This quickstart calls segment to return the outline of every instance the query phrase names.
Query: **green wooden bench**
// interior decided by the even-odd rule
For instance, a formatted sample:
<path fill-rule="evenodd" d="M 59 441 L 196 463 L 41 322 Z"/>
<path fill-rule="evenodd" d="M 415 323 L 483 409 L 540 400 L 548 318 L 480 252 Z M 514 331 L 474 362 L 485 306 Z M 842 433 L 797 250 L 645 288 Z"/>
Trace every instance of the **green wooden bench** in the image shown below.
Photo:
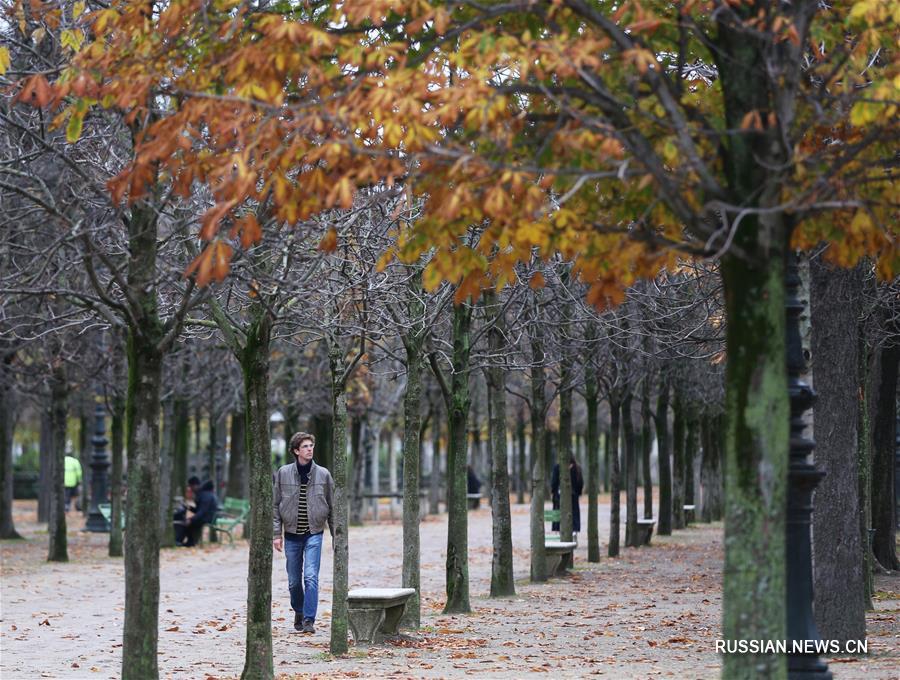
<path fill-rule="evenodd" d="M 560 522 L 561 511 L 558 509 L 544 510 L 544 522 Z M 545 541 L 561 541 L 559 532 L 555 532 L 557 533 L 545 534 Z"/>
<path fill-rule="evenodd" d="M 210 530 L 227 535 L 230 543 L 233 544 L 233 532 L 236 527 L 245 523 L 249 519 L 250 505 L 249 500 L 226 497 L 213 522 L 210 526 Z"/>

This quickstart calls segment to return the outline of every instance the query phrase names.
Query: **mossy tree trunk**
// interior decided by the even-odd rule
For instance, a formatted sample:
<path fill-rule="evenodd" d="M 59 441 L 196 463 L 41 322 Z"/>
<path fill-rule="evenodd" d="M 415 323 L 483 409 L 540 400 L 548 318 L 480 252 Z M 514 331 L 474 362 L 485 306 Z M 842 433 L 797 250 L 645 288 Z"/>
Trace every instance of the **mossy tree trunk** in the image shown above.
<path fill-rule="evenodd" d="M 407 383 L 404 398 L 403 473 L 403 548 L 402 587 L 414 588 L 416 592 L 407 602 L 402 623 L 406 627 L 418 630 L 420 623 L 420 554 L 419 509 L 421 418 L 421 378 L 423 355 L 424 329 L 422 325 L 424 310 L 421 292 L 421 269 L 410 280 L 407 302 L 408 317 L 413 325 L 410 331 L 402 336 L 406 354 Z M 433 457 L 432 476 L 436 474 L 435 464 L 438 460 Z M 436 417 L 433 427 L 438 426 Z"/>
<path fill-rule="evenodd" d="M 159 522 L 160 500 L 159 453 L 160 391 L 165 329 L 159 318 L 156 285 L 157 233 L 157 214 L 152 205 L 140 203 L 134 207 L 128 223 L 129 241 L 128 287 L 136 309 L 131 309 L 135 319 L 129 324 L 127 348 L 128 368 L 128 388 L 126 408 L 128 471 L 128 500 L 126 509 L 125 556 L 125 606 L 122 663 L 122 680 L 146 680 L 158 677 L 159 550 L 160 546 Z"/>
<path fill-rule="evenodd" d="M 274 677 L 272 650 L 271 614 L 273 549 L 272 506 L 272 473 L 268 393 L 268 379 L 272 318 L 263 303 L 255 303 L 250 312 L 250 322 L 246 332 L 246 341 L 238 356 L 241 365 L 245 396 L 244 408 L 245 422 L 244 449 L 248 452 L 250 479 L 250 538 L 248 570 L 246 647 L 242 680 L 269 680 Z M 211 439 L 211 448 L 216 445 Z"/>
<path fill-rule="evenodd" d="M 453 317 L 453 336 L 452 373 L 447 405 L 448 409 L 449 440 L 447 485 L 448 489 L 448 526 L 446 572 L 446 584 L 447 600 L 443 613 L 466 613 L 470 611 L 469 590 L 467 520 L 467 462 L 466 429 L 470 402 L 468 381 L 470 346 L 471 307 L 465 304 L 455 306 Z"/>
<path fill-rule="evenodd" d="M 347 373 L 342 349 L 337 341 L 330 340 L 328 350 L 332 382 L 331 386 L 332 406 L 332 473 L 335 484 L 333 503 L 334 530 L 333 591 L 332 618 L 330 641 L 331 654 L 345 654 L 348 649 L 348 613 L 347 600 L 349 571 L 348 516 L 349 512 L 347 446 L 347 430 L 348 422 L 346 389 Z"/>
<path fill-rule="evenodd" d="M 545 434 L 546 407 L 544 358 L 544 337 L 538 307 L 537 313 L 529 328 L 529 338 L 531 346 L 532 364 L 530 371 L 531 395 L 530 411 L 531 429 L 531 466 L 530 545 L 531 550 L 530 577 L 531 582 L 542 582 L 547 580 L 546 562 L 544 508 L 546 495 Z"/>
<path fill-rule="evenodd" d="M 160 541 L 158 517 L 160 501 L 159 470 L 159 443 L 160 391 L 162 356 L 152 338 L 154 334 L 131 329 L 128 342 L 128 358 L 129 374 L 126 419 L 128 435 L 128 501 L 126 506 L 125 559 L 126 588 L 122 678 L 140 680 L 158 677 L 157 655 L 159 591 L 159 555 Z"/>
<path fill-rule="evenodd" d="M 66 438 L 69 390 L 65 362 L 60 358 L 56 358 L 52 367 L 50 383 L 51 401 L 51 416 L 53 448 L 54 453 L 51 462 L 51 487 L 48 532 L 49 536 L 48 561 L 55 562 L 68 562 L 67 539 L 67 526 L 65 508 L 65 487 L 64 483 Z"/>
<path fill-rule="evenodd" d="M 659 535 L 671 535 L 672 530 L 673 516 L 672 476 L 671 465 L 671 441 L 669 435 L 668 415 L 669 407 L 669 384 L 664 378 L 660 383 L 655 416 L 655 427 L 658 446 L 659 490 L 659 513 L 657 523 L 657 531 Z"/>
<path fill-rule="evenodd" d="M 786 636 L 786 594 L 785 529 L 789 407 L 787 391 L 785 347 L 784 260 L 769 260 L 765 266 L 751 266 L 733 257 L 723 261 L 727 322 L 726 410 L 728 417 L 726 440 L 725 485 L 726 495 L 723 639 L 785 640 Z M 723 678 L 786 677 L 786 658 L 778 654 L 732 655 L 723 657 Z"/>
<path fill-rule="evenodd" d="M 489 426 L 492 458 L 491 493 L 493 551 L 490 596 L 498 597 L 515 595 L 511 525 L 506 422 L 506 368 L 495 361 L 487 370 L 487 378 L 491 411 Z M 496 309 L 488 335 L 489 350 L 494 357 L 501 357 L 506 346 L 506 327 L 503 309 L 495 292 L 491 290 L 484 294 L 485 307 Z"/>

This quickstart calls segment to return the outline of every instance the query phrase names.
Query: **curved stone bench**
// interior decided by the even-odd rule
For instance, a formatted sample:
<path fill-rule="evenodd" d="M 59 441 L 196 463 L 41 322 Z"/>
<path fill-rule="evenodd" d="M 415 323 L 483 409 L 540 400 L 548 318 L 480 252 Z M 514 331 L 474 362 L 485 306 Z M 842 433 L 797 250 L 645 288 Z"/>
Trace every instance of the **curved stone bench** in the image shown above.
<path fill-rule="evenodd" d="M 416 592 L 414 588 L 360 588 L 349 591 L 347 598 L 349 626 L 354 639 L 357 645 L 381 644 L 386 636 L 393 636 L 399 633 L 398 626 L 405 609 L 407 600 Z"/>
<path fill-rule="evenodd" d="M 574 560 L 574 551 L 577 546 L 577 542 L 545 541 L 546 568 L 548 576 L 563 576 L 566 574 L 568 567 L 573 566 Z"/>
<path fill-rule="evenodd" d="M 651 540 L 654 526 L 656 522 L 655 518 L 646 519 L 642 518 L 637 519 L 638 531 L 638 543 L 641 545 L 649 545 Z"/>

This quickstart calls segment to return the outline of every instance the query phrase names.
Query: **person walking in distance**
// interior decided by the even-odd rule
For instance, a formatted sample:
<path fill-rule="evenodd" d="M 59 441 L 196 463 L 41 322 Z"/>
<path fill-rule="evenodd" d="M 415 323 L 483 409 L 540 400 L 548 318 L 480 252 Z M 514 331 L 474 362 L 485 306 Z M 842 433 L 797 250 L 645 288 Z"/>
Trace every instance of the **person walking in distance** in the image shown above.
<path fill-rule="evenodd" d="M 333 542 L 334 532 L 332 500 L 334 489 L 334 481 L 329 471 L 313 461 L 315 438 L 311 433 L 299 432 L 290 437 L 289 449 L 296 460 L 281 467 L 275 474 L 273 493 L 273 548 L 285 554 L 291 605 L 294 612 L 294 630 L 313 634 L 318 601 L 318 578 L 324 530 L 327 521 Z"/>

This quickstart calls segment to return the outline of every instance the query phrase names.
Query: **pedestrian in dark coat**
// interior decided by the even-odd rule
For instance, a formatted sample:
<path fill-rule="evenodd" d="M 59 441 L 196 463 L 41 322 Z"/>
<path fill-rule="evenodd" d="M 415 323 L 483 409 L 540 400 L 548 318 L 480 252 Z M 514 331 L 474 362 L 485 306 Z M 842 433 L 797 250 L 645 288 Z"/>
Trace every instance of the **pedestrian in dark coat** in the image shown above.
<path fill-rule="evenodd" d="M 583 477 L 581 469 L 574 457 L 571 456 L 569 466 L 572 493 L 571 496 L 572 507 L 573 533 L 580 533 L 580 514 L 579 497 L 583 490 Z M 552 470 L 551 479 L 552 503 L 554 509 L 560 509 L 560 488 L 559 465 L 555 464 Z M 559 522 L 552 522 L 552 530 L 559 531 Z"/>

